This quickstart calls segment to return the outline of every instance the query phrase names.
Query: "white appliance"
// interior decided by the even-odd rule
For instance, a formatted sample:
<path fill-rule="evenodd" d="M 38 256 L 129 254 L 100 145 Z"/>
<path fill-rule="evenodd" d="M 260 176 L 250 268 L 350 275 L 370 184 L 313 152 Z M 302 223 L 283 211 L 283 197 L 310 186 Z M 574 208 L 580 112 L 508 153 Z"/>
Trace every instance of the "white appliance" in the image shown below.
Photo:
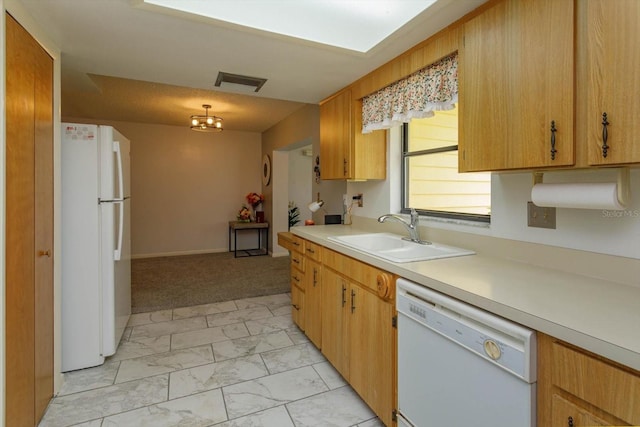
<path fill-rule="evenodd" d="M 511 426 L 532 427 L 536 425 L 536 344 L 534 332 L 521 326 L 404 279 L 399 279 L 397 283 L 398 331 L 398 427 L 457 427 L 480 426 L 503 427 Z"/>
<path fill-rule="evenodd" d="M 62 298 L 62 372 L 100 365 L 106 357 L 115 353 L 131 313 L 130 222 L 130 141 L 112 127 L 82 124 L 62 123 Z"/>

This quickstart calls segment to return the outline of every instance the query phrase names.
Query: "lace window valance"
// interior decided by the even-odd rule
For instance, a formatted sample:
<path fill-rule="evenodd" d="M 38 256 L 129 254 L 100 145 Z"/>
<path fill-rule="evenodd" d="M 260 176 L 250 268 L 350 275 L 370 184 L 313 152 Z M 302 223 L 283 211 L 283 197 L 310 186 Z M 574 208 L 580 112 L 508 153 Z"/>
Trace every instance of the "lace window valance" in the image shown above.
<path fill-rule="evenodd" d="M 363 98 L 363 126 L 362 133 L 369 133 L 374 130 L 387 129 L 399 124 L 408 122 L 413 118 L 422 118 L 434 116 L 434 111 L 453 109 L 458 97 L 458 81 L 457 74 L 458 56 L 457 52 L 425 68 L 414 73 L 407 77 Z"/>

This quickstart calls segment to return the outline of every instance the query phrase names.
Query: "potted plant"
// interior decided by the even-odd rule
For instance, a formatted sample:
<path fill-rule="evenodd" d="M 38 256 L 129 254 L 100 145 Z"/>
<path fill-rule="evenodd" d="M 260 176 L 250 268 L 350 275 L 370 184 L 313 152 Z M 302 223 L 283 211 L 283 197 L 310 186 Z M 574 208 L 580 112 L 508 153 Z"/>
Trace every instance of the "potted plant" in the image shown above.
<path fill-rule="evenodd" d="M 295 204 L 295 202 L 291 201 L 289 202 L 288 215 L 288 227 L 289 229 L 293 226 L 300 222 L 299 215 L 299 209 Z"/>

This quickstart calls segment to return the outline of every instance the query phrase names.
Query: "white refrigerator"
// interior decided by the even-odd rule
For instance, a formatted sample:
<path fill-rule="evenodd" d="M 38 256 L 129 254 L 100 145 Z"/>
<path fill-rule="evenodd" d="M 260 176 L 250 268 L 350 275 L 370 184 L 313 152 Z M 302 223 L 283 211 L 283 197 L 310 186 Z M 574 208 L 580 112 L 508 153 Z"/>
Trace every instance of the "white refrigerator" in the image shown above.
<path fill-rule="evenodd" d="M 103 364 L 106 357 L 115 353 L 131 313 L 130 220 L 130 141 L 112 127 L 82 124 L 62 123 L 62 254 L 62 294 L 61 298 L 62 312 L 62 371 L 65 372 Z"/>

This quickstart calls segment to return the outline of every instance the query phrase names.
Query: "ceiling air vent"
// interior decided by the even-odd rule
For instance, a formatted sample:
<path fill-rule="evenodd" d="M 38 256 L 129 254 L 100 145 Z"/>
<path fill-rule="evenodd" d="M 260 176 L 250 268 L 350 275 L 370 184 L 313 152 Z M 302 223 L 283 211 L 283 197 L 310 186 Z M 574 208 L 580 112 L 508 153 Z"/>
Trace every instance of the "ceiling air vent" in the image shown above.
<path fill-rule="evenodd" d="M 245 86 L 256 89 L 252 92 L 258 92 L 268 79 L 263 78 L 253 77 L 229 73 L 219 71 L 215 84 L 216 87 L 226 88 L 232 88 L 241 89 L 237 86 Z"/>

